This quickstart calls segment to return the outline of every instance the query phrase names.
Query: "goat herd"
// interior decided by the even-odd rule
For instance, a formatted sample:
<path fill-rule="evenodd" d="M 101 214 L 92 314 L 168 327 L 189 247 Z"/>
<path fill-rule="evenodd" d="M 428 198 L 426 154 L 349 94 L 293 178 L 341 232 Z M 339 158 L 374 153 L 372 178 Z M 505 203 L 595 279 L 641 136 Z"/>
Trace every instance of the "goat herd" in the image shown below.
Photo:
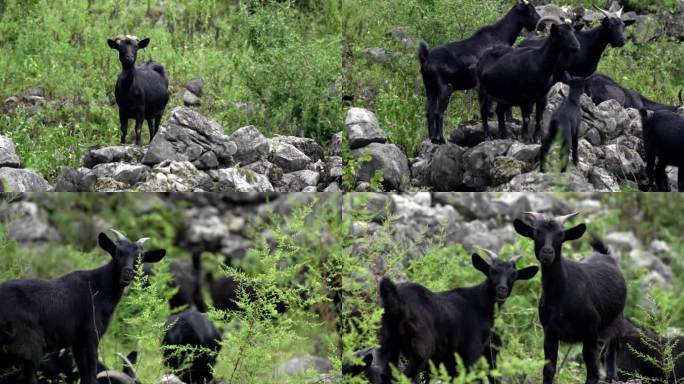
<path fill-rule="evenodd" d="M 559 342 L 581 343 L 586 373 L 586 383 L 598 383 L 601 360 L 605 365 L 607 382 L 637 378 L 650 378 L 656 382 L 677 383 L 684 375 L 684 337 L 679 338 L 672 356 L 680 356 L 675 372 L 664 372 L 652 362 L 662 361 L 664 352 L 653 346 L 668 340 L 639 329 L 623 315 L 627 294 L 626 284 L 618 265 L 603 242 L 594 236 L 591 242 L 593 253 L 579 262 L 562 258 L 562 243 L 581 238 L 586 230 L 585 223 L 565 230 L 563 224 L 577 213 L 554 218 L 539 213 L 527 212 L 531 225 L 517 218 L 513 224 L 517 233 L 534 241 L 535 256 L 540 263 L 542 293 L 539 305 L 539 317 L 544 333 L 544 354 L 543 383 L 552 383 L 558 367 Z M 421 373 L 429 383 L 429 362 L 443 366 L 451 377 L 457 376 L 457 354 L 467 369 L 483 357 L 495 369 L 498 351 L 503 348 L 500 337 L 493 331 L 495 307 L 503 305 L 512 292 L 515 281 L 532 279 L 540 269 L 536 266 L 519 269 L 515 266 L 521 257 L 515 257 L 508 261 L 501 260 L 492 251 L 485 251 L 488 257 L 483 258 L 476 253 L 472 255 L 472 266 L 486 276 L 485 281 L 473 287 L 452 289 L 444 292 L 432 292 L 419 284 L 411 283 L 396 284 L 386 277 L 381 280 L 379 287 L 381 302 L 384 311 L 381 322 L 379 349 L 366 349 L 354 352 L 360 362 L 343 365 L 343 374 L 366 377 L 370 383 L 391 383 L 392 369 L 398 369 L 418 383 Z M 400 364 L 400 356 L 404 357 L 405 363 Z M 638 356 L 633 349 L 647 357 Z M 490 377 L 492 383 L 499 381 Z"/>
<path fill-rule="evenodd" d="M 497 102 L 496 111 L 500 138 L 507 138 L 506 120 L 512 106 L 519 106 L 522 114 L 522 136 L 525 141 L 534 143 L 541 135 L 541 120 L 547 101 L 547 94 L 553 84 L 560 81 L 570 84 L 570 94 L 553 115 L 539 155 L 540 171 L 544 171 L 544 159 L 559 129 L 563 133 L 563 172 L 567 164 L 568 150 L 572 147 L 572 160 L 577 166 L 579 130 L 581 121 L 580 96 L 585 92 L 596 105 L 612 98 L 627 108 L 640 110 L 644 127 L 643 131 L 649 186 L 659 191 L 668 190 L 665 168 L 669 165 L 679 167 L 679 191 L 684 191 L 684 158 L 681 151 L 684 146 L 684 117 L 676 113 L 677 107 L 654 102 L 629 89 L 624 88 L 608 77 L 595 72 L 606 46 L 620 47 L 625 44 L 624 29 L 635 20 L 622 20 L 622 10 L 611 12 L 598 8 L 603 15 L 600 26 L 587 31 L 582 31 L 583 24 L 573 26 L 571 21 L 549 16 L 542 18 L 527 0 L 521 0 L 497 23 L 483 27 L 466 39 L 429 49 L 427 43 L 421 42 L 418 55 L 427 99 L 426 113 L 429 137 L 433 143 L 443 144 L 443 116 L 452 93 L 456 90 L 478 89 L 481 119 L 486 139 L 491 139 L 488 123 L 492 102 Z M 531 37 L 512 47 L 523 28 L 532 31 L 543 29 L 546 21 L 552 22 L 549 37 Z M 534 134 L 527 133 L 532 107 L 536 107 Z M 655 111 L 650 119 L 647 111 Z"/>

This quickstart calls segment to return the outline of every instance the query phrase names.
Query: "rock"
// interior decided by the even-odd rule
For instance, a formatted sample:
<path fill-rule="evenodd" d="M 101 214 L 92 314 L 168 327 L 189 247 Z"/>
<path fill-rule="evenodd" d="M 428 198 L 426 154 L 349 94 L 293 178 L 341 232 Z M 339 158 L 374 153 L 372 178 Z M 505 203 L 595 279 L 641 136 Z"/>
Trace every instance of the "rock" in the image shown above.
<path fill-rule="evenodd" d="M 306 187 L 311 186 L 316 187 L 320 179 L 320 174 L 316 172 L 309 170 L 302 170 L 283 174 L 282 181 L 282 192 L 298 192 L 304 190 Z"/>
<path fill-rule="evenodd" d="M 373 112 L 360 108 L 350 108 L 346 116 L 345 125 L 347 142 L 350 149 L 354 149 L 366 146 L 371 143 L 385 143 L 387 140 L 387 135 L 379 126 L 378 120 Z"/>
<path fill-rule="evenodd" d="M 642 249 L 643 246 L 639 239 L 635 236 L 633 232 L 614 232 L 606 234 L 603 238 L 604 243 L 610 247 L 614 249 L 619 253 L 626 253 L 631 251 L 635 249 Z"/>
<path fill-rule="evenodd" d="M 416 157 L 418 157 L 426 159 L 430 159 L 440 146 L 439 144 L 434 144 L 428 139 L 421 141 L 416 151 Z"/>
<path fill-rule="evenodd" d="M 139 192 L 181 192 L 210 191 L 213 187 L 212 178 L 207 174 L 197 169 L 191 162 L 185 161 L 177 161 L 167 160 L 154 166 L 145 182 L 136 184 L 133 189 Z"/>
<path fill-rule="evenodd" d="M 429 160 L 418 158 L 414 161 L 410 162 L 411 181 L 414 186 L 420 187 L 425 186 L 429 186 L 430 182 L 429 177 L 430 164 Z"/>
<path fill-rule="evenodd" d="M 133 145 L 116 145 L 118 146 L 98 147 L 92 147 L 87 149 L 81 160 L 81 167 L 92 168 L 98 164 L 118 162 L 135 163 L 141 162 L 145 154 L 145 149 L 141 147 Z"/>
<path fill-rule="evenodd" d="M 485 137 L 483 128 L 481 123 L 476 123 L 472 124 L 464 124 L 460 125 L 457 129 L 452 130 L 449 137 L 449 142 L 465 147 L 472 147 L 477 145 L 484 141 Z"/>
<path fill-rule="evenodd" d="M 339 192 L 343 192 L 339 185 L 336 181 L 332 181 L 323 191 L 324 192 L 335 192 L 335 193 Z"/>
<path fill-rule="evenodd" d="M 591 144 L 597 146 L 602 144 L 602 141 L 601 136 L 598 130 L 597 129 L 592 127 L 586 133 L 585 131 L 584 138 Z"/>
<path fill-rule="evenodd" d="M 188 90 L 185 90 L 182 95 L 181 98 L 185 106 L 191 107 L 194 106 L 198 106 L 202 103 L 201 102 L 200 98 L 192 92 Z"/>
<path fill-rule="evenodd" d="M 36 246 L 43 245 L 49 242 L 58 241 L 62 239 L 56 229 L 50 225 L 40 212 L 37 204 L 29 201 L 17 201 L 8 205 L 5 211 L 0 212 L 0 222 L 5 224 L 7 238 L 16 241 L 24 246 Z"/>
<path fill-rule="evenodd" d="M 237 129 L 230 137 L 230 140 L 236 144 L 237 150 L 233 157 L 235 161 L 243 165 L 249 164 L 262 158 L 266 158 L 270 151 L 270 142 L 253 126 L 248 126 Z"/>
<path fill-rule="evenodd" d="M 372 48 L 368 48 L 363 50 L 363 52 L 366 56 L 369 64 L 385 64 L 389 61 L 384 49 L 376 47 Z"/>
<path fill-rule="evenodd" d="M 15 146 L 12 140 L 5 136 L 0 135 L 0 167 L 4 167 L 19 168 L 21 165 L 21 161 L 18 155 L 17 155 Z"/>
<path fill-rule="evenodd" d="M 191 79 L 185 86 L 186 89 L 191 92 L 195 95 L 201 97 L 203 94 L 203 90 L 204 82 L 203 78 L 199 77 L 194 77 L 196 78 Z"/>
<path fill-rule="evenodd" d="M 269 158 L 269 161 L 281 167 L 284 173 L 297 171 L 307 168 L 305 167 L 313 161 L 301 151 L 294 146 L 283 141 L 274 140 Z"/>
<path fill-rule="evenodd" d="M 241 192 L 268 192 L 275 191 L 267 176 L 260 174 L 244 168 L 224 168 L 226 169 L 213 170 L 209 171 L 210 176 L 214 179 L 216 184 L 215 191 L 222 192 L 228 191 Z"/>
<path fill-rule="evenodd" d="M 580 175 L 571 172 L 561 173 L 542 173 L 535 171 L 516 176 L 507 183 L 490 189 L 494 191 L 515 192 L 549 192 L 564 191 L 587 192 L 594 191 L 594 187 L 585 179 Z"/>
<path fill-rule="evenodd" d="M 50 187 L 47 181 L 41 176 L 35 172 L 27 169 L 21 169 L 4 167 L 0 167 L 0 187 L 5 192 L 40 192 L 47 191 Z"/>
<path fill-rule="evenodd" d="M 521 161 L 512 157 L 506 156 L 497 156 L 494 160 L 491 166 L 491 181 L 492 185 L 497 185 L 505 183 L 509 181 L 514 177 L 524 172 L 527 165 Z"/>
<path fill-rule="evenodd" d="M 532 167 L 538 160 L 539 155 L 541 147 L 541 144 L 526 144 L 516 141 L 514 141 L 509 148 L 506 155 L 508 156 L 530 165 L 525 169 L 529 170 L 533 168 Z"/>
<path fill-rule="evenodd" d="M 606 170 L 620 179 L 636 181 L 644 180 L 645 176 L 645 162 L 638 153 L 634 150 L 622 145 L 614 143 L 604 146 L 605 154 L 605 166 Z"/>
<path fill-rule="evenodd" d="M 337 132 L 331 139 L 331 141 L 328 150 L 328 155 L 331 156 L 342 156 L 342 132 Z"/>
<path fill-rule="evenodd" d="M 127 190 L 130 186 L 129 184 L 121 181 L 116 180 L 111 177 L 102 177 L 95 179 L 92 188 L 92 192 L 123 192 Z"/>
<path fill-rule="evenodd" d="M 634 249 L 629 252 L 630 261 L 629 265 L 633 268 L 643 268 L 652 273 L 654 272 L 659 275 L 655 279 L 651 278 L 653 280 L 664 282 L 664 285 L 669 285 L 672 283 L 674 276 L 670 267 L 663 263 L 663 261 L 649 252 L 642 249 Z"/>
<path fill-rule="evenodd" d="M 142 161 L 147 165 L 154 165 L 165 161 L 190 162 L 198 169 L 212 169 L 221 166 L 230 166 L 233 162 L 232 156 L 238 152 L 237 143 L 230 137 L 223 134 L 223 130 L 219 125 L 193 110 L 185 107 L 180 107 L 173 110 L 169 119 L 164 122 L 153 139 Z M 257 147 L 251 147 L 250 150 L 256 151 Z"/>
<path fill-rule="evenodd" d="M 504 212 L 501 209 L 502 204 L 495 204 L 492 199 L 492 194 L 485 192 L 463 192 L 461 193 L 435 193 L 433 198 L 435 203 L 452 206 L 467 220 L 485 220 L 499 216 Z"/>
<path fill-rule="evenodd" d="M 409 49 L 413 49 L 417 47 L 419 41 L 414 37 L 403 27 L 397 27 L 393 30 L 391 35 L 392 39 L 400 43 Z"/>
<path fill-rule="evenodd" d="M 327 177 L 327 182 L 337 181 L 341 179 L 343 171 L 343 161 L 342 157 L 336 156 L 329 156 L 325 163 L 325 173 Z"/>
<path fill-rule="evenodd" d="M 612 176 L 609 172 L 602 168 L 598 167 L 591 167 L 588 175 L 588 180 L 594 187 L 597 191 L 606 192 L 619 192 L 621 189 L 616 178 Z"/>
<path fill-rule="evenodd" d="M 277 165 L 272 163 L 267 160 L 259 160 L 242 167 L 242 169 L 246 169 L 266 176 L 272 185 L 279 185 L 280 182 L 283 176 L 283 169 Z"/>
<path fill-rule="evenodd" d="M 184 245 L 194 247 L 198 246 L 201 250 L 214 251 L 220 249 L 222 240 L 229 232 L 229 228 L 225 221 L 220 217 L 218 209 L 212 206 L 204 207 L 192 207 L 184 212 L 188 223 L 183 237 Z"/>
<path fill-rule="evenodd" d="M 116 162 L 114 163 L 105 163 L 96 165 L 92 170 L 98 179 L 108 177 L 125 184 L 126 186 L 130 186 L 140 182 L 144 182 L 147 178 L 150 172 L 150 168 L 141 164 L 133 164 L 121 162 Z"/>
<path fill-rule="evenodd" d="M 467 187 L 482 191 L 485 187 L 492 185 L 493 174 L 492 176 L 492 165 L 496 157 L 505 155 L 513 142 L 510 140 L 491 140 L 479 144 L 465 152 L 463 156 L 464 167 L 463 182 Z M 511 167 L 499 169 L 499 176 L 505 177 L 504 173 L 509 173 L 514 171 Z M 511 161 L 507 165 L 512 166 Z"/>
<path fill-rule="evenodd" d="M 428 166 L 428 175 L 429 185 L 436 191 L 457 191 L 464 188 L 463 179 L 464 168 L 463 159 L 464 149 L 454 144 L 448 143 L 440 146 L 434 153 Z"/>
<path fill-rule="evenodd" d="M 286 143 L 295 147 L 302 152 L 307 156 L 314 162 L 324 159 L 324 151 L 322 147 L 313 139 L 294 136 L 277 136 L 272 139 L 273 142 L 282 142 Z"/>
<path fill-rule="evenodd" d="M 327 373 L 332 369 L 332 365 L 329 360 L 321 357 L 313 356 L 302 356 L 300 357 L 296 357 L 289 360 L 282 364 L 276 371 L 276 376 L 285 375 L 299 375 L 303 374 L 310 369 L 312 369 L 319 373 Z"/>
<path fill-rule="evenodd" d="M 239 260 L 243 259 L 246 254 L 248 250 L 252 246 L 252 242 L 239 235 L 230 233 L 222 238 L 221 244 L 221 248 L 220 253 L 225 256 L 229 260 Z"/>
<path fill-rule="evenodd" d="M 45 98 L 45 92 L 42 88 L 36 87 L 31 87 L 26 89 L 22 95 L 25 99 L 27 99 L 33 97 Z"/>
<path fill-rule="evenodd" d="M 382 144 L 374 142 L 362 148 L 352 150 L 352 154 L 354 158 L 358 159 L 370 154 L 371 158 L 370 161 L 364 161 L 359 163 L 356 172 L 357 180 L 369 182 L 378 170 L 383 176 L 383 187 L 387 190 L 404 190 L 408 185 L 410 175 L 408 165 L 408 160 L 402 151 L 395 144 Z"/>
<path fill-rule="evenodd" d="M 85 176 L 92 173 L 89 169 L 82 169 L 78 170 L 70 167 L 64 167 L 54 187 L 54 192 L 88 192 L 92 191 L 92 187 L 96 177 L 93 174 L 89 181 Z"/>

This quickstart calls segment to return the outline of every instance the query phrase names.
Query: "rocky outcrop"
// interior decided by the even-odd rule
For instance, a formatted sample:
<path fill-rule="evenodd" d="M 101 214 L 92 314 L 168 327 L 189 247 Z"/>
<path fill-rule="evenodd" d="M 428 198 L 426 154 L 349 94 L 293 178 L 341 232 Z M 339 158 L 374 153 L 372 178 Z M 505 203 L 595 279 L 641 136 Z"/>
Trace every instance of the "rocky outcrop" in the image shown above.
<path fill-rule="evenodd" d="M 21 160 L 17 154 L 15 145 L 11 139 L 5 136 L 0 135 L 0 191 L 9 192 L 37 192 L 46 191 L 51 187 L 48 183 L 42 176 L 31 170 L 21 168 Z"/>
<path fill-rule="evenodd" d="M 321 146 L 312 139 L 289 136 L 278 136 L 266 139 L 255 126 L 246 126 L 238 129 L 230 135 L 225 135 L 221 126 L 192 109 L 181 107 L 173 110 L 151 142 L 149 148 L 124 145 L 90 148 L 85 151 L 78 169 L 64 168 L 54 188 L 57 191 L 92 191 L 96 192 L 113 191 L 151 191 L 270 192 L 323 191 L 332 184 L 334 189 L 338 188 L 342 172 L 342 158 L 336 155 L 327 156 Z"/>

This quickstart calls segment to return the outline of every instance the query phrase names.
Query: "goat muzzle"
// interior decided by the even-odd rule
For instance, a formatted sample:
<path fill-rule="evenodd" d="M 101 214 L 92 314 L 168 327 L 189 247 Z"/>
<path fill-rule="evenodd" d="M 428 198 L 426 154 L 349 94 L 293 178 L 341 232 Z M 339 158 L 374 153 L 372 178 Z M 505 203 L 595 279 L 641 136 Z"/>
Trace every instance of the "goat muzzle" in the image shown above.
<path fill-rule="evenodd" d="M 132 268 L 124 268 L 121 273 L 120 282 L 122 286 L 126 286 L 130 284 L 134 278 L 135 272 Z"/>
<path fill-rule="evenodd" d="M 544 264 L 548 264 L 552 262 L 553 262 L 555 256 L 555 252 L 552 248 L 544 247 L 540 250 L 539 260 Z"/>
<path fill-rule="evenodd" d="M 496 288 L 496 292 L 495 297 L 497 302 L 502 303 L 506 300 L 508 296 L 509 290 L 506 286 L 499 286 Z"/>

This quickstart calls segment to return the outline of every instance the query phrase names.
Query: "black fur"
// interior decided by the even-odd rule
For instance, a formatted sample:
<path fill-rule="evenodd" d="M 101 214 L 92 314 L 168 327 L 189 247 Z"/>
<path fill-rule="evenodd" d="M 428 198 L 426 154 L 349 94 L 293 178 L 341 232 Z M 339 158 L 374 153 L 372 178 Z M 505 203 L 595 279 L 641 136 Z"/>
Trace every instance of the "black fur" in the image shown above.
<path fill-rule="evenodd" d="M 658 111 L 648 118 L 646 109 L 639 110 L 642 118 L 644 145 L 646 160 L 646 169 L 648 177 L 649 187 L 655 187 L 655 191 L 669 191 L 669 185 L 665 167 L 669 165 L 678 167 L 678 191 L 684 191 L 684 117 L 674 112 L 666 111 Z"/>
<path fill-rule="evenodd" d="M 488 48 L 499 45 L 511 46 L 523 28 L 533 30 L 540 18 L 533 5 L 519 3 L 515 5 L 498 23 L 483 27 L 466 39 L 439 46 L 430 50 L 425 42 L 421 42 L 418 55 L 427 99 L 426 116 L 430 141 L 439 144 L 444 143 L 443 130 L 443 115 L 448 105 L 451 94 L 456 90 L 465 90 L 474 88 L 477 83 L 472 70 L 480 57 Z"/>
<path fill-rule="evenodd" d="M 663 110 L 670 111 L 676 111 L 678 107 L 655 102 L 641 95 L 637 92 L 621 86 L 608 76 L 596 73 L 587 78 L 587 93 L 592 99 L 593 103 L 597 105 L 607 100 L 615 100 L 625 108 L 632 108 L 640 110 L 645 109 L 652 111 L 659 111 Z"/>
<path fill-rule="evenodd" d="M 614 380 L 616 376 L 616 357 L 619 344 L 618 332 L 626 299 L 626 284 L 617 264 L 606 252 L 608 248 L 596 237 L 592 242 L 594 253 L 578 262 L 563 258 L 561 252 L 563 242 L 579 239 L 587 229 L 584 223 L 564 231 L 561 224 L 555 220 L 539 220 L 531 226 L 516 218 L 513 225 L 519 234 L 535 241 L 535 255 L 542 265 L 542 294 L 539 306 L 540 321 L 544 329 L 544 352 L 547 363 L 543 371 L 543 383 L 552 384 L 556 369 L 559 341 L 571 343 L 583 343 L 583 356 L 587 371 L 586 384 L 597 384 L 599 379 L 599 368 L 598 347 L 599 339 L 606 340 L 608 345 L 607 381 Z"/>

